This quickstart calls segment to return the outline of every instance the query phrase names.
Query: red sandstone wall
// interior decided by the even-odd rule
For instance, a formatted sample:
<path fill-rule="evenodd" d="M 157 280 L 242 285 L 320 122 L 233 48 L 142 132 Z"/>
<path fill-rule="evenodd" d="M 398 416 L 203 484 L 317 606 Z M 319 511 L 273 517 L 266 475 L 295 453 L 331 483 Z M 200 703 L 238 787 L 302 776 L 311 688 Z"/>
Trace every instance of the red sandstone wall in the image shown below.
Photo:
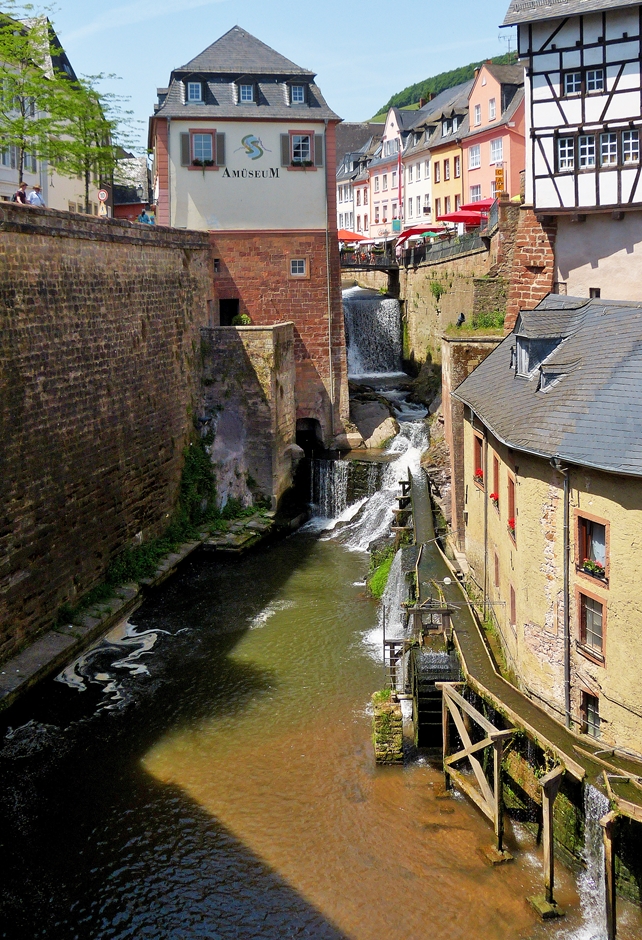
<path fill-rule="evenodd" d="M 0 659 L 8 656 L 28 639 L 49 628 L 61 603 L 75 600 L 103 578 L 109 560 L 141 531 L 144 538 L 160 533 L 174 507 L 182 468 L 182 451 L 191 427 L 200 369 L 200 326 L 207 323 L 207 299 L 212 296 L 208 235 L 132 225 L 115 220 L 92 220 L 82 215 L 4 205 L 0 211 L 0 482 Z"/>
<path fill-rule="evenodd" d="M 215 275 L 215 287 L 218 297 L 239 299 L 239 312 L 249 314 L 254 325 L 272 325 L 286 321 L 293 321 L 295 342 L 297 418 L 315 418 L 321 423 L 326 444 L 343 431 L 343 423 L 347 415 L 347 375 L 338 247 L 336 239 L 330 234 L 330 300 L 332 323 L 333 409 L 331 405 L 331 387 L 329 367 L 328 306 L 328 270 L 326 250 L 326 233 L 322 231 L 296 232 L 217 232 L 210 232 L 213 257 L 220 259 L 220 273 Z M 289 259 L 308 258 L 309 277 L 292 279 L 289 274 Z"/>
<path fill-rule="evenodd" d="M 555 277 L 555 247 L 556 225 L 555 220 L 546 224 L 538 222 L 532 208 L 522 206 L 516 236 L 506 313 L 505 326 L 506 331 L 512 330 L 520 309 L 532 309 L 549 293 L 553 290 Z"/>

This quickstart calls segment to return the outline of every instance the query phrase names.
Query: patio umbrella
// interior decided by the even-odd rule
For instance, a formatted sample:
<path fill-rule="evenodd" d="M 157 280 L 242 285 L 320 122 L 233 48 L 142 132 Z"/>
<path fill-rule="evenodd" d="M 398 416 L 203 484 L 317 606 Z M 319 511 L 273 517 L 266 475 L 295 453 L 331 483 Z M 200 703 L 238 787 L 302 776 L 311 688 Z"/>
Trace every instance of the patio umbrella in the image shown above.
<path fill-rule="evenodd" d="M 343 229 L 339 229 L 338 232 L 338 240 L 345 242 L 356 242 L 365 240 L 365 236 Z"/>
<path fill-rule="evenodd" d="M 482 213 L 479 211 L 470 211 L 459 209 L 459 210 L 444 215 L 438 216 L 438 221 L 446 221 L 458 223 L 463 223 L 469 225 L 480 225 L 482 218 Z"/>
<path fill-rule="evenodd" d="M 469 211 L 488 211 L 492 206 L 496 200 L 495 197 L 490 197 L 485 199 L 459 206 L 460 210 Z"/>

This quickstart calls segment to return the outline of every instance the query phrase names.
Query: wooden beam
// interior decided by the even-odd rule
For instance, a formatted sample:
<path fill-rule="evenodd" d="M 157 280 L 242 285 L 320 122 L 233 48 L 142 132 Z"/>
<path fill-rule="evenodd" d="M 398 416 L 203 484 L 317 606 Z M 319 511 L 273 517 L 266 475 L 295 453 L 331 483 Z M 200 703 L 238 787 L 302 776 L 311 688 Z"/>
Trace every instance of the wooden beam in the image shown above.
<path fill-rule="evenodd" d="M 603 829 L 605 877 L 607 940 L 616 940 L 617 931 L 615 853 L 614 842 L 617 830 L 617 814 L 611 810 L 599 821 Z"/>
<path fill-rule="evenodd" d="M 493 806 L 494 797 L 479 761 L 470 754 L 468 758 L 480 788 L 482 797 L 485 799 L 489 807 Z M 448 696 L 444 696 L 445 700 L 465 747 L 472 745 L 469 735 L 457 706 Z"/>
<path fill-rule="evenodd" d="M 447 696 L 480 725 L 487 733 L 491 734 L 499 730 L 472 705 L 466 700 L 454 689 L 450 683 L 435 683 L 435 688 L 441 688 L 443 693 Z"/>
<path fill-rule="evenodd" d="M 539 779 L 542 787 L 543 841 L 545 897 L 546 902 L 551 905 L 555 905 L 554 894 L 554 827 L 553 814 L 554 802 L 558 792 L 564 772 L 563 767 L 557 767 Z"/>
<path fill-rule="evenodd" d="M 473 744 L 451 755 L 447 759 L 447 763 L 455 763 L 486 747 L 492 745 L 492 741 L 489 736 L 475 744 Z"/>
<path fill-rule="evenodd" d="M 450 750 L 450 733 L 449 712 L 446 701 L 446 697 L 442 695 L 442 731 L 443 753 L 443 759 L 446 789 L 451 789 L 452 785 L 449 774 L 446 769 L 447 762 Z"/>
<path fill-rule="evenodd" d="M 494 781 L 494 817 L 497 852 L 503 852 L 503 789 L 501 772 L 503 752 L 503 738 L 498 738 L 493 743 Z"/>
<path fill-rule="evenodd" d="M 632 786 L 642 792 L 642 785 L 639 781 L 642 779 L 642 775 L 635 775 L 628 773 L 622 769 L 585 749 L 577 745 L 574 745 L 574 750 L 611 771 L 613 774 L 628 778 Z"/>
<path fill-rule="evenodd" d="M 494 823 L 494 817 L 492 805 L 486 802 L 483 797 L 463 774 L 449 767 L 449 774 L 458 787 L 473 801 L 487 818 Z"/>

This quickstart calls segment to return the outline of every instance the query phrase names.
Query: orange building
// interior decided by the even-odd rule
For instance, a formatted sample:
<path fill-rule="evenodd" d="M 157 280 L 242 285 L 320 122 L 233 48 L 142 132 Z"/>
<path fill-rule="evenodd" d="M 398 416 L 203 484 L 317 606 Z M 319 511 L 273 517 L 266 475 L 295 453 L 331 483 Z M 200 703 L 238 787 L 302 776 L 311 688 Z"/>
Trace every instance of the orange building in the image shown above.
<path fill-rule="evenodd" d="M 464 202 L 469 203 L 496 196 L 496 170 L 501 167 L 504 172 L 504 188 L 512 197 L 520 193 L 520 173 L 525 167 L 524 69 L 517 65 L 504 66 L 486 63 L 477 71 L 469 97 L 469 128 L 463 143 L 463 160 Z"/>

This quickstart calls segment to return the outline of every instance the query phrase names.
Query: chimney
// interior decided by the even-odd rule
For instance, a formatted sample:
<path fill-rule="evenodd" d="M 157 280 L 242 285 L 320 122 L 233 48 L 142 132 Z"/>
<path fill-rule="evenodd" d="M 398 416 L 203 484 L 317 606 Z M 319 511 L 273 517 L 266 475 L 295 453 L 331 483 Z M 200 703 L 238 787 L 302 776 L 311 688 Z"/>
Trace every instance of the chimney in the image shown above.
<path fill-rule="evenodd" d="M 428 95 L 428 101 L 432 101 L 435 97 L 435 93 L 433 92 L 429 92 Z"/>
<path fill-rule="evenodd" d="M 419 109 L 423 108 L 426 104 L 427 102 L 425 98 L 421 97 L 419 100 Z"/>

